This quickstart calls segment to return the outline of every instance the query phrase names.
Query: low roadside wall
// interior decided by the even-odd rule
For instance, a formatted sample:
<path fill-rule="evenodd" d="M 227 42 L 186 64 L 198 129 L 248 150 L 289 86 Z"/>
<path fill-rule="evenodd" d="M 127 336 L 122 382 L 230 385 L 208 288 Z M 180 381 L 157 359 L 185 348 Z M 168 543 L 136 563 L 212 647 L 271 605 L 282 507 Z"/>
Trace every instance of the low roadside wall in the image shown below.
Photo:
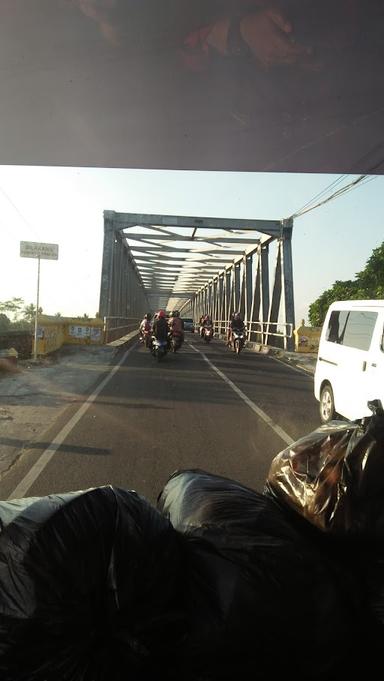
<path fill-rule="evenodd" d="M 313 327 L 305 326 L 303 322 L 301 326 L 294 330 L 295 348 L 295 352 L 313 353 L 317 353 L 318 351 L 321 332 L 321 327 Z"/>
<path fill-rule="evenodd" d="M 105 343 L 109 343 L 119 339 L 133 331 L 138 330 L 142 318 L 130 317 L 104 317 L 104 325 Z"/>
<path fill-rule="evenodd" d="M 42 356 L 47 355 L 59 349 L 63 344 L 90 345 L 100 345 L 109 343 L 119 339 L 134 331 L 137 331 L 141 320 L 137 318 L 120 318 L 92 319 L 60 318 L 45 316 L 41 316 L 38 321 L 37 340 L 37 355 Z M 12 331 L 0 334 L 0 349 L 16 348 L 20 359 L 30 358 L 34 353 L 34 331 L 31 327 L 31 331 Z"/>
<path fill-rule="evenodd" d="M 64 318 L 59 320 L 55 319 L 39 319 L 38 329 L 37 350 L 37 355 L 46 355 L 59 349 L 63 344 L 90 345 L 100 345 L 104 343 L 103 321 L 99 319 L 82 319 Z M 32 355 L 34 348 L 34 340 L 33 338 L 32 349 Z"/>

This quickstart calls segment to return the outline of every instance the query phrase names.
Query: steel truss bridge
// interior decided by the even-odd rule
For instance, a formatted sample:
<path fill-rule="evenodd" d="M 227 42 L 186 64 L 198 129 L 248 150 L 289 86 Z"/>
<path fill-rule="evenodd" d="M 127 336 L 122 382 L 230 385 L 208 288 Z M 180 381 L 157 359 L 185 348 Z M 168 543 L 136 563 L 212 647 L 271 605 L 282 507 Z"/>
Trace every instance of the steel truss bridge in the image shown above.
<path fill-rule="evenodd" d="M 116 338 L 135 328 L 145 312 L 159 309 L 180 310 L 183 316 L 198 319 L 202 314 L 209 313 L 215 321 L 216 330 L 223 333 L 233 312 L 240 311 L 247 325 L 248 340 L 293 349 L 294 307 L 292 256 L 293 220 L 253 220 L 126 213 L 104 211 L 104 240 L 99 313 L 105 320 L 108 338 Z M 271 245 L 275 252 L 275 267 L 272 275 L 270 264 Z"/>

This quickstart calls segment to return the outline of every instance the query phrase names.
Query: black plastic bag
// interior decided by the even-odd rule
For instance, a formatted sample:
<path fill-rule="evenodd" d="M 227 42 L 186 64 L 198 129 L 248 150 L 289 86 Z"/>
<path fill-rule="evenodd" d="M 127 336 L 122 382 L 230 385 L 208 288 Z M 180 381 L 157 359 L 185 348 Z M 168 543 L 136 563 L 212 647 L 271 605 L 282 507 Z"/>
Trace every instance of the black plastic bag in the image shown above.
<path fill-rule="evenodd" d="M 175 529 L 184 533 L 196 528 L 212 526 L 225 530 L 236 526 L 247 527 L 251 531 L 254 526 L 258 531 L 262 527 L 265 533 L 275 536 L 292 540 L 297 539 L 299 536 L 293 525 L 276 503 L 265 500 L 264 496 L 234 480 L 208 473 L 198 469 L 190 469 L 176 472 L 167 482 L 158 498 L 157 507 L 170 521 Z"/>
<path fill-rule="evenodd" d="M 227 680 L 266 679 L 293 675 L 307 680 L 330 679 L 345 671 L 346 661 L 352 659 L 360 626 L 361 594 L 353 574 L 339 564 L 323 546 L 323 534 L 311 528 L 308 532 L 291 522 L 291 517 L 272 499 L 244 487 L 237 482 L 196 470 L 175 472 L 158 498 L 158 507 L 182 534 L 185 569 L 185 609 L 188 614 L 189 634 L 182 651 L 188 669 L 193 669 L 198 678 Z"/>
<path fill-rule="evenodd" d="M 177 535 L 166 519 L 146 501 L 135 493 L 111 487 L 102 487 L 72 495 L 52 496 L 30 501 L 0 503 L 0 514 L 3 524 L 0 540 L 0 678 L 4 681 L 112 681 L 158 678 L 154 672 L 165 660 L 169 661 L 173 642 L 180 634 L 180 617 L 175 598 L 180 571 Z"/>
<path fill-rule="evenodd" d="M 298 512 L 304 518 L 323 531 L 341 534 L 350 534 L 383 539 L 384 532 L 384 411 L 376 404 L 372 403 L 372 407 L 377 413 L 359 422 L 332 422 L 328 425 L 322 426 L 291 445 L 276 456 L 271 465 L 266 484 L 266 491 L 284 504 Z"/>

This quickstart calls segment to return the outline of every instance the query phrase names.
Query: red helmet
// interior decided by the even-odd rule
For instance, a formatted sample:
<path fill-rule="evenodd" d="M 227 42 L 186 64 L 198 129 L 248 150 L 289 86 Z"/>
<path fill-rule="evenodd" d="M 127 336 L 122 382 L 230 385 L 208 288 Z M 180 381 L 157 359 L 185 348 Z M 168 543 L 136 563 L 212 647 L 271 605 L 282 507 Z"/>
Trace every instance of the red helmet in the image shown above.
<path fill-rule="evenodd" d="M 165 311 L 163 310 L 159 310 L 157 313 L 157 317 L 160 318 L 165 318 L 166 314 L 165 316 Z"/>

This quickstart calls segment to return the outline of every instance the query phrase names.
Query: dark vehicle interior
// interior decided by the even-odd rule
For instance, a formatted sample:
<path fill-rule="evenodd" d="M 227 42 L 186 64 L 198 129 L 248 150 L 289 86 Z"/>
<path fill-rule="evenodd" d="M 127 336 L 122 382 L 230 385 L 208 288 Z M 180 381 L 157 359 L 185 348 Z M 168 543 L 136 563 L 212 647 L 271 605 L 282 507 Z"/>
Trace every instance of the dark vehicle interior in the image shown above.
<path fill-rule="evenodd" d="M 118 350 L 95 392 L 87 388 L 79 397 L 54 385 L 43 408 L 60 407 L 60 429 L 52 428 L 26 449 L 18 437 L 20 455 L 7 472 L 9 488 L 19 490 L 19 471 L 29 493 L 0 500 L 0 676 L 3 681 L 241 681 L 294 677 L 298 681 L 376 678 L 382 661 L 384 633 L 384 469 L 384 414 L 381 404 L 371 404 L 372 415 L 357 423 L 334 422 L 295 439 L 282 417 L 286 404 L 295 412 L 297 428 L 304 428 L 311 377 L 270 357 L 270 374 L 258 355 L 256 389 L 245 353 L 230 355 L 224 329 L 222 346 L 216 357 L 205 355 L 197 333 L 185 340 L 184 348 L 167 363 L 154 365 L 146 347 Z M 15 166 L 314 174 L 384 175 L 384 2 L 375 0 L 2 0 L 0 7 L 0 164 Z M 248 470 L 258 476 L 267 438 L 277 453 L 263 490 L 251 489 Z M 141 251 L 152 250 L 147 276 L 157 257 L 155 239 L 176 239 L 159 220 Z M 271 305 L 288 291 L 278 274 L 288 251 L 280 253 Z M 118 243 L 125 254 L 121 233 L 109 231 L 110 272 Z M 223 459 L 237 465 L 242 482 L 230 478 Z M 46 465 L 45 489 L 40 495 L 33 486 Z M 142 491 L 156 484 L 158 499 L 150 503 Z M 233 263 L 233 287 L 240 291 L 240 266 Z M 101 466 L 87 489 L 83 482 L 97 466 Z M 282 243 L 283 217 L 273 236 Z M 193 242 L 198 223 L 189 225 L 188 240 Z M 223 240 L 241 232 L 231 224 Z M 36 379 L 32 392 L 40 399 L 42 386 Z M 73 488 L 62 490 L 69 469 Z M 213 354 L 218 346 L 216 338 L 205 349 Z M 112 298 L 104 269 L 105 297 Z M 241 264 L 245 290 L 247 256 Z M 138 282 L 131 259 L 130 282 Z M 183 318 L 191 332 L 196 318 Z M 115 328 L 121 330 L 120 315 L 114 314 Z M 127 474 L 122 483 L 115 484 L 121 470 Z M 129 331 L 137 337 L 136 317 Z M 184 451 L 194 460 L 185 466 Z M 128 475 L 138 475 L 128 489 Z M 156 266 L 162 272 L 168 255 Z M 209 246 L 220 246 L 211 235 Z"/>

